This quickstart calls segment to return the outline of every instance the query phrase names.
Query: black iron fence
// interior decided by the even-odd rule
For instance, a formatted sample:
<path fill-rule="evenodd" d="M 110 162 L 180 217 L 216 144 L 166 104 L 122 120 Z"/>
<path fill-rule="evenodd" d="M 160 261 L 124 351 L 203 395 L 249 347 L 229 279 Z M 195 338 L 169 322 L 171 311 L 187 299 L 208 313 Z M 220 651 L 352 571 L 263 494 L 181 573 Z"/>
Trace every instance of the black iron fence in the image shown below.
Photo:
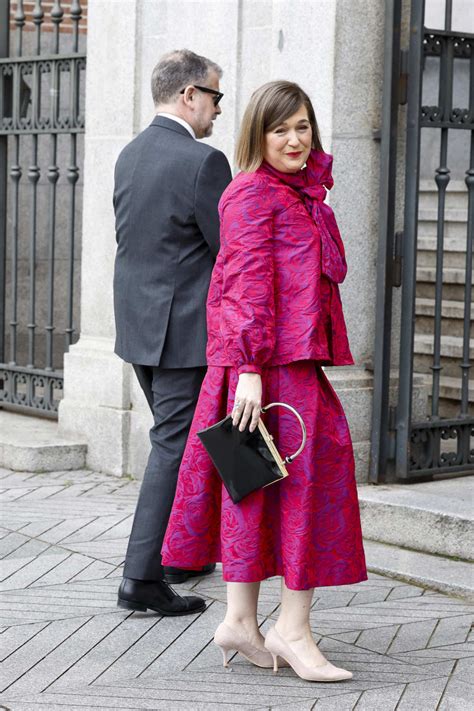
<path fill-rule="evenodd" d="M 78 336 L 75 325 L 78 314 L 80 198 L 79 182 L 82 159 L 82 135 L 84 131 L 84 86 L 86 59 L 84 48 L 81 3 L 77 0 L 65 4 L 67 13 L 58 0 L 48 4 L 16 2 L 13 7 L 7 0 L 0 0 L 0 227 L 0 406 L 55 417 L 63 389 L 62 366 L 63 354 Z"/>
<path fill-rule="evenodd" d="M 425 0 L 411 0 L 410 37 L 408 50 L 401 49 L 402 0 L 386 0 L 387 15 L 385 80 L 381 167 L 380 236 L 378 256 L 377 330 L 374 365 L 374 404 L 370 475 L 372 481 L 380 481 L 389 476 L 403 480 L 449 474 L 474 473 L 474 402 L 469 387 L 472 352 L 474 348 L 472 325 L 472 261 L 474 220 L 474 33 L 452 30 L 453 0 L 446 0 L 443 30 L 424 27 Z M 432 178 L 436 193 L 433 242 L 434 265 L 427 269 L 416 268 L 421 251 L 418 240 L 420 216 L 420 150 L 422 130 L 438 133 L 439 159 Z M 403 230 L 394 232 L 397 191 L 396 165 L 400 104 L 406 104 L 406 144 Z M 456 171 L 464 159 L 466 210 L 448 211 L 447 202 L 453 166 L 449 160 L 456 154 Z M 392 317 L 394 289 L 401 289 L 401 309 L 398 367 L 394 373 L 390 368 L 394 337 Z M 432 329 L 419 340 L 425 350 L 422 357 L 416 355 L 417 291 L 425 298 L 417 300 L 432 317 Z M 430 61 L 437 78 L 437 95 L 431 105 L 423 105 L 426 63 Z M 458 260 L 456 268 L 443 266 L 448 250 L 448 238 L 452 241 L 450 220 L 456 220 Z M 414 407 L 415 355 L 421 365 L 418 369 L 424 377 L 417 380 L 418 395 L 426 393 L 426 408 L 420 415 L 420 406 Z M 458 320 L 462 320 L 461 335 L 449 335 L 449 313 L 457 313 Z M 461 133 L 468 138 L 466 151 L 450 151 L 451 144 L 459 146 Z M 440 405 L 447 392 L 450 398 L 449 409 Z M 466 102 L 456 106 L 458 100 Z"/>

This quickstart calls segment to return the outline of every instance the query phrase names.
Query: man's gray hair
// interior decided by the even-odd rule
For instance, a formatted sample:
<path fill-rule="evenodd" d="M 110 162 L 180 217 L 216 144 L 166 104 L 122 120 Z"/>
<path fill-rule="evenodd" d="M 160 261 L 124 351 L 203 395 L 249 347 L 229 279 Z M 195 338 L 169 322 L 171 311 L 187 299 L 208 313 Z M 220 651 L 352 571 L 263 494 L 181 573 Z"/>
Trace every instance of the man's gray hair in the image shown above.
<path fill-rule="evenodd" d="M 222 69 L 215 62 L 186 49 L 169 52 L 162 57 L 153 69 L 151 80 L 151 87 L 152 95 L 155 106 L 168 103 L 176 99 L 182 89 L 191 84 L 198 84 L 206 81 L 210 72 L 215 72 L 220 79 L 222 75 Z"/>

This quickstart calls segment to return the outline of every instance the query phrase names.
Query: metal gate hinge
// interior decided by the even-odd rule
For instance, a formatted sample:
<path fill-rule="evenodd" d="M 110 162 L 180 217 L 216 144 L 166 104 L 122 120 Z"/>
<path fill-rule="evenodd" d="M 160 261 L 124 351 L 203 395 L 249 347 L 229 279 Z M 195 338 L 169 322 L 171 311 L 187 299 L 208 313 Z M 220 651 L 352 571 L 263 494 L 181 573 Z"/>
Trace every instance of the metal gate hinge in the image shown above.
<path fill-rule="evenodd" d="M 397 231 L 394 236 L 394 247 L 393 251 L 392 272 L 392 287 L 400 287 L 402 279 L 402 264 L 403 256 L 402 252 L 403 238 L 403 231 Z"/>
<path fill-rule="evenodd" d="M 408 76 L 409 72 L 408 69 L 408 65 L 409 49 L 400 49 L 400 70 L 398 86 L 398 101 L 400 105 L 405 105 L 407 102 L 407 90 Z"/>

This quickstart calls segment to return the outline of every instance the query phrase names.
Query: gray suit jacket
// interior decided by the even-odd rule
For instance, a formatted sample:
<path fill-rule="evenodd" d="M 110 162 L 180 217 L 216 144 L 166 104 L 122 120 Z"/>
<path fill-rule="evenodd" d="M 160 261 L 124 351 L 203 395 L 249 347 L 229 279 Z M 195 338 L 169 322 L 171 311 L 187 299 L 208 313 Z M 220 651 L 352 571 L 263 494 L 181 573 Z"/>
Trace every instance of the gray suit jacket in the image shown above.
<path fill-rule="evenodd" d="M 195 141 L 183 126 L 165 117 L 157 116 L 150 125 L 124 148 L 116 162 L 114 196 L 117 248 L 114 278 L 114 299 L 116 330 L 115 352 L 126 361 L 138 364 L 174 368 L 206 366 L 206 300 L 213 264 L 219 249 L 219 234 L 218 201 L 232 177 L 228 161 L 223 153 L 205 144 Z"/>

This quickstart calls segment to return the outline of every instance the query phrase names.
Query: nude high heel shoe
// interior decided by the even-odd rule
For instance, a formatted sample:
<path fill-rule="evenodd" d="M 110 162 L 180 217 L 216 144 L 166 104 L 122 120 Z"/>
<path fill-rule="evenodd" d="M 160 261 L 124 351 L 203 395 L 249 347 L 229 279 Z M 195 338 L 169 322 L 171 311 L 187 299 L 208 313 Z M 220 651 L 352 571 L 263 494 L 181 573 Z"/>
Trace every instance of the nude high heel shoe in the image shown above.
<path fill-rule="evenodd" d="M 286 660 L 300 678 L 310 681 L 321 682 L 333 682 L 351 679 L 353 676 L 351 672 L 334 666 L 329 662 L 319 666 L 309 667 L 302 662 L 276 630 L 274 626 L 268 630 L 265 640 L 265 646 L 271 654 L 274 662 L 274 673 L 278 672 L 278 656 Z"/>
<path fill-rule="evenodd" d="M 273 668 L 273 655 L 268 651 L 259 649 L 248 641 L 242 633 L 229 627 L 226 623 L 222 622 L 217 628 L 214 637 L 214 642 L 221 649 L 223 656 L 223 666 L 228 668 L 228 657 L 230 652 L 235 651 L 241 654 L 249 661 L 258 667 L 269 668 Z"/>

